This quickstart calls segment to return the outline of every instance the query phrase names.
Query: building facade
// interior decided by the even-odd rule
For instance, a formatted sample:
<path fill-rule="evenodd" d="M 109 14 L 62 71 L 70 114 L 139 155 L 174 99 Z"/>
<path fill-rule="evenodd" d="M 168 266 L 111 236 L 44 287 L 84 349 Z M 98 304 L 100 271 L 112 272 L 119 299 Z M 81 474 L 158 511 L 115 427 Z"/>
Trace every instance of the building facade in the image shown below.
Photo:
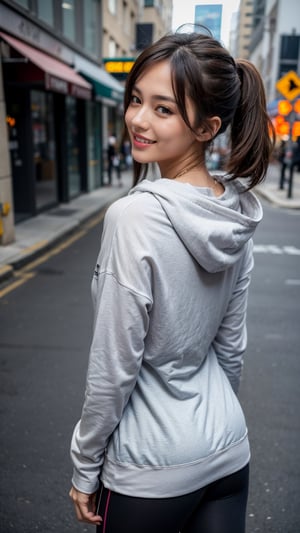
<path fill-rule="evenodd" d="M 5 156 L 1 158 L 0 179 L 0 204 L 10 207 L 8 216 L 2 217 L 1 243 L 5 244 L 14 239 L 14 223 L 33 216 L 62 202 L 67 202 L 83 192 L 90 191 L 102 185 L 104 164 L 102 149 L 103 122 L 102 115 L 107 106 L 118 107 L 123 99 L 123 87 L 101 67 L 101 26 L 102 8 L 100 0 L 71 0 L 67 2 L 56 0 L 19 0 L 0 2 L 1 77 L 0 94 L 1 101 L 0 136 L 1 152 Z"/>
<path fill-rule="evenodd" d="M 172 20 L 172 0 L 109 0 L 103 3 L 103 16 L 102 20 L 103 28 L 103 44 L 102 48 L 104 68 L 117 80 L 123 85 L 135 59 L 143 49 L 166 33 L 171 30 Z M 114 109 L 107 108 L 106 122 L 110 125 L 105 133 L 104 131 L 104 144 L 108 145 L 108 138 L 105 136 L 112 134 L 116 136 L 118 146 L 122 142 L 123 134 L 122 118 L 114 116 Z"/>
<path fill-rule="evenodd" d="M 237 17 L 235 30 L 236 40 L 235 38 L 234 50 L 232 50 L 234 56 L 240 58 L 249 59 L 250 52 L 249 48 L 252 34 L 253 24 L 253 6 L 254 0 L 241 0 L 240 2 L 239 9 L 237 13 Z"/>
<path fill-rule="evenodd" d="M 104 56 L 114 58 L 138 55 L 137 44 L 138 24 L 153 24 L 152 38 L 171 28 L 172 0 L 156 0 L 152 3 L 139 0 L 15 0 L 0 0 L 0 244 L 4 245 L 14 241 L 14 224 L 69 201 L 79 195 L 105 185 L 106 173 L 106 140 L 112 130 L 121 130 L 124 83 L 106 71 L 103 61 Z M 152 10 L 152 17 L 148 18 L 147 9 Z"/>
<path fill-rule="evenodd" d="M 265 85 L 268 103 L 269 102 L 281 96 L 276 87 L 278 80 L 290 71 L 294 72 L 300 77 L 300 3 L 296 0 L 260 0 L 254 2 L 254 8 L 253 31 L 250 43 L 250 58 L 259 69 L 263 77 Z"/>
<path fill-rule="evenodd" d="M 172 22 L 172 0 L 107 0 L 103 5 L 103 58 L 117 58 L 136 57 L 143 48 L 159 38 L 166 33 L 171 30 Z"/>

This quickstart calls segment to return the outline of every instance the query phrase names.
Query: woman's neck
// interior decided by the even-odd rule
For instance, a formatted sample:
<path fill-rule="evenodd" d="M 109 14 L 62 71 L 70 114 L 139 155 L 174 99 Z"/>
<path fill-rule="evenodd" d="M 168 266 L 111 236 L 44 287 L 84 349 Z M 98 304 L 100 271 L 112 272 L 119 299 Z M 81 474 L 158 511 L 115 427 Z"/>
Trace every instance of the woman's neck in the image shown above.
<path fill-rule="evenodd" d="M 224 186 L 215 178 L 211 176 L 204 163 L 199 161 L 195 161 L 185 165 L 186 166 L 181 165 L 180 169 L 176 172 L 171 170 L 168 174 L 162 172 L 162 176 L 168 179 L 183 183 L 188 183 L 196 187 L 203 187 L 210 188 L 216 196 L 220 196 L 224 191 Z"/>

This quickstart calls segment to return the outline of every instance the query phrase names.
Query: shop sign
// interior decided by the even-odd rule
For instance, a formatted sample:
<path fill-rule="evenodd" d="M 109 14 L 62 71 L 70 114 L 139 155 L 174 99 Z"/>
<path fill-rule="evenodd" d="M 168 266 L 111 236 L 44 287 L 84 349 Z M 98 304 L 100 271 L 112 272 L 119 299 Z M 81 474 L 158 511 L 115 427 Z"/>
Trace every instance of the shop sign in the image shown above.
<path fill-rule="evenodd" d="M 58 92 L 64 94 L 68 94 L 68 82 L 60 78 L 58 78 L 46 72 L 45 75 L 45 86 L 47 90 Z"/>
<path fill-rule="evenodd" d="M 111 74 L 128 74 L 130 71 L 134 63 L 134 58 L 115 58 L 113 59 L 104 59 L 104 66 L 106 71 Z"/>

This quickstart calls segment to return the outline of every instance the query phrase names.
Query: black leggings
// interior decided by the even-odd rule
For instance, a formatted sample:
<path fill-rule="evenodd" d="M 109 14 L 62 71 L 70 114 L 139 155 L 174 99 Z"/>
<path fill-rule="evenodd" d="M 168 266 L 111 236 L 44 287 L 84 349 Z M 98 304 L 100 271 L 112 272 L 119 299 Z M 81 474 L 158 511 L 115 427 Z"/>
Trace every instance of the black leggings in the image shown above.
<path fill-rule="evenodd" d="M 103 519 L 102 525 L 97 527 L 97 533 L 245 533 L 245 523 L 247 499 L 248 495 L 249 467 L 248 465 L 241 470 L 194 492 L 182 496 L 169 498 L 144 498 L 132 497 L 113 492 L 102 487 L 102 491 L 99 512 Z"/>

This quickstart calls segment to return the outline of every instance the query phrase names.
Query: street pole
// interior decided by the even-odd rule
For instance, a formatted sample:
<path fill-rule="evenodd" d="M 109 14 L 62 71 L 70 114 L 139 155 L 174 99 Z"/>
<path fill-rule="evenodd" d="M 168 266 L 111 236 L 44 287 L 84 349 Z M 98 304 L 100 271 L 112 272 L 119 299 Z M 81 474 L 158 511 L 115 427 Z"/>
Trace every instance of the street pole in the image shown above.
<path fill-rule="evenodd" d="M 290 152 L 289 166 L 289 177 L 288 186 L 287 197 L 288 199 L 292 198 L 293 184 L 293 173 L 294 168 L 293 161 L 293 127 L 296 115 L 294 109 L 294 105 L 295 99 L 290 103 L 293 105 L 293 109 L 290 114 L 289 117 L 290 129 L 290 133 L 288 141 L 288 152 Z"/>

